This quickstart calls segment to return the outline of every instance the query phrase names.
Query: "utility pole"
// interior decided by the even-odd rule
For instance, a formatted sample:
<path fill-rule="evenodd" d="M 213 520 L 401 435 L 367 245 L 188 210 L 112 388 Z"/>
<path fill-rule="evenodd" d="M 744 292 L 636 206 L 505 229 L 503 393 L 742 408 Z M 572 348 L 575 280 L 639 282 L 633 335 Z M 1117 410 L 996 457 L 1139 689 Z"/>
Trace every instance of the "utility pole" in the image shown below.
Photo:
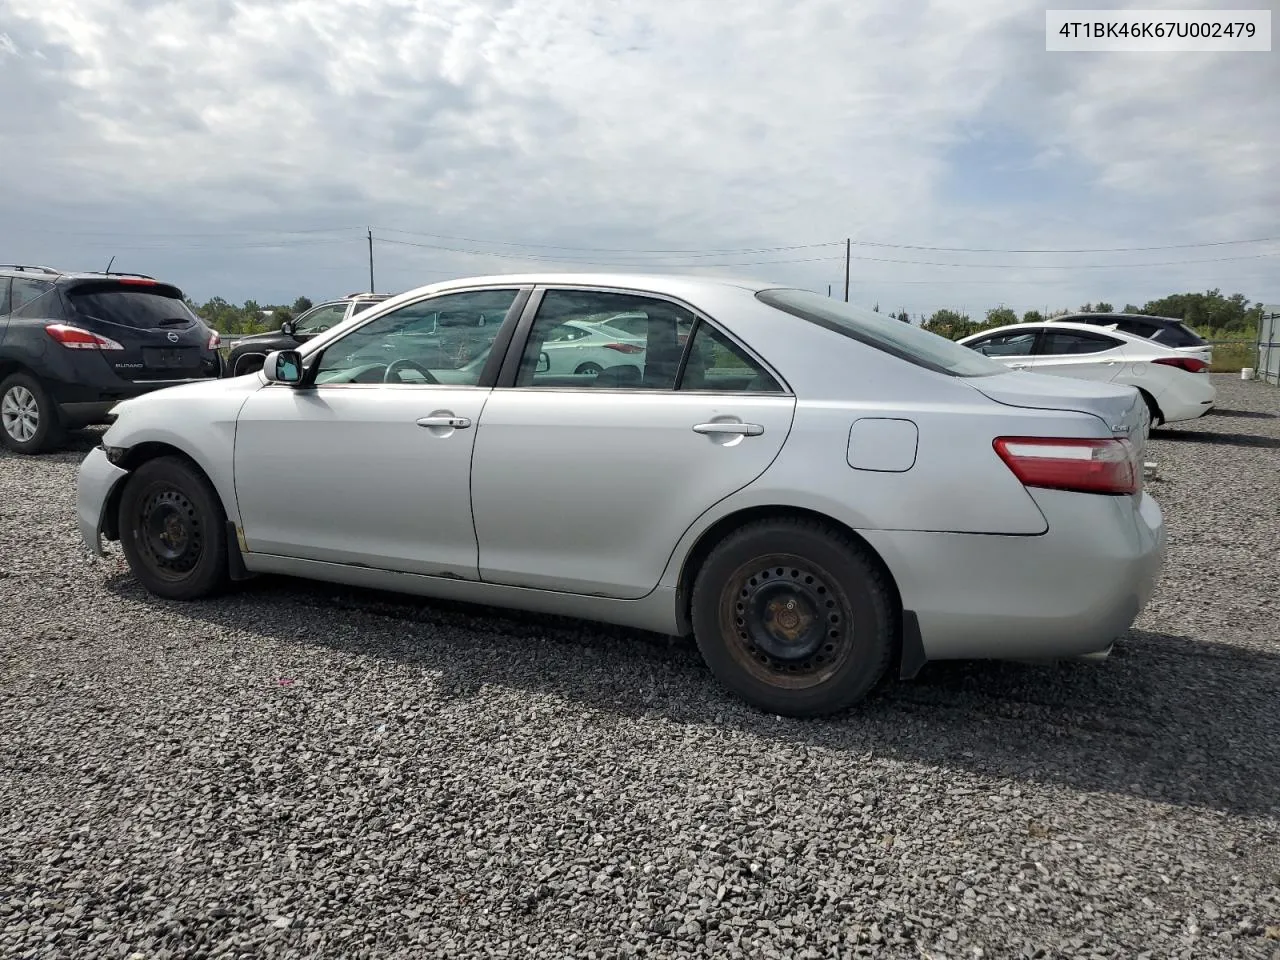
<path fill-rule="evenodd" d="M 846 238 L 846 245 L 845 279 L 844 290 L 844 302 L 849 302 L 850 269 L 851 251 L 851 238 Z"/>
<path fill-rule="evenodd" d="M 374 279 L 374 265 L 373 242 L 371 227 L 368 227 L 368 234 L 369 272 L 369 293 L 375 292 Z"/>

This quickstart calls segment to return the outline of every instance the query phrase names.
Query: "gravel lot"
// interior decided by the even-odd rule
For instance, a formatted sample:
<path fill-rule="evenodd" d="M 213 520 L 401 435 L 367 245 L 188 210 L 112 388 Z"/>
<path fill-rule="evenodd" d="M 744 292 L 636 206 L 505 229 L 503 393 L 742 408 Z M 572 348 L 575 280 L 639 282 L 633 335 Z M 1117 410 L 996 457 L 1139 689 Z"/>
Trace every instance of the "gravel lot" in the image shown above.
<path fill-rule="evenodd" d="M 97 434 L 80 434 L 72 451 L 33 460 L 0 454 L 0 949 L 3 957 L 432 956 L 1065 957 L 1280 957 L 1280 390 L 1218 375 L 1221 412 L 1183 430 L 1159 432 L 1151 450 L 1164 476 L 1152 485 L 1171 526 L 1171 557 L 1157 597 L 1109 661 L 1099 665 L 934 665 L 835 722 L 796 722 L 760 715 L 726 698 L 686 642 L 544 617 L 522 617 L 278 579 L 257 581 L 217 602 L 172 605 L 143 595 L 118 557 L 92 563 L 79 551 L 73 513 L 75 468 Z"/>

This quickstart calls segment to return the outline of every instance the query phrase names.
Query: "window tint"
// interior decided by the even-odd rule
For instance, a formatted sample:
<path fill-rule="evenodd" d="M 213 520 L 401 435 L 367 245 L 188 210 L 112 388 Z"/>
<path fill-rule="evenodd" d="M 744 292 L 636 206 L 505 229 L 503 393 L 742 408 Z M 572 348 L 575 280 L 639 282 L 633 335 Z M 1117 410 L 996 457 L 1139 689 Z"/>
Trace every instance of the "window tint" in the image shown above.
<path fill-rule="evenodd" d="M 1208 342 L 1182 323 L 1173 323 L 1161 327 L 1161 328 L 1152 339 L 1167 346 L 1177 347 L 1206 345 Z"/>
<path fill-rule="evenodd" d="M 9 312 L 15 316 L 25 316 L 38 317 L 53 314 L 49 312 L 53 305 L 47 297 L 54 290 L 53 285 L 45 281 L 22 278 L 13 278 L 11 286 Z"/>
<path fill-rule="evenodd" d="M 1159 331 L 1160 327 L 1156 323 L 1130 319 L 1122 319 L 1116 322 L 1116 327 L 1122 332 L 1145 338 L 1150 338 Z"/>
<path fill-rule="evenodd" d="M 599 291 L 551 290 L 544 295 L 524 350 L 516 385 L 553 388 L 578 387 L 627 388 L 646 390 L 674 390 L 682 353 L 695 318 L 689 311 L 669 302 L 643 296 Z M 569 340 L 557 339 L 555 335 L 566 325 L 588 329 L 588 336 Z"/>
<path fill-rule="evenodd" d="M 295 331 L 310 335 L 321 333 L 342 321 L 346 313 L 346 303 L 322 305 L 300 316 L 295 324 Z"/>
<path fill-rule="evenodd" d="M 1031 354 L 1034 348 L 1038 330 L 1013 331 L 966 344 L 970 348 L 986 356 L 994 357 L 1015 356 L 1026 356 Z"/>
<path fill-rule="evenodd" d="M 1063 331 L 1045 330 L 1039 353 L 1046 355 L 1062 355 L 1085 354 L 1101 352 L 1120 345 L 1122 341 L 1113 338 L 1076 331 Z"/>
<path fill-rule="evenodd" d="M 113 324 L 141 329 L 174 328 L 190 327 L 199 321 L 181 297 L 176 288 L 166 287 L 167 294 L 153 289 L 114 285 L 89 284 L 72 288 L 68 296 L 76 311 L 83 316 Z"/>
<path fill-rule="evenodd" d="M 316 379 L 317 384 L 375 383 L 477 385 L 499 328 L 517 293 L 516 289 L 475 291 L 447 294 L 409 304 L 368 322 L 326 346 L 320 358 Z"/>
<path fill-rule="evenodd" d="M 758 300 L 770 306 L 860 342 L 903 360 L 937 372 L 966 377 L 1004 374 L 1008 372 L 1006 367 L 944 337 L 896 320 L 892 316 L 861 308 L 821 295 L 799 289 L 768 289 L 756 294 Z"/>
<path fill-rule="evenodd" d="M 778 382 L 744 351 L 708 323 L 699 322 L 695 330 L 679 389 L 722 392 L 783 392 Z"/>
<path fill-rule="evenodd" d="M 9 300 L 10 282 L 9 278 L 0 278 L 0 316 L 6 316 L 9 312 Z"/>

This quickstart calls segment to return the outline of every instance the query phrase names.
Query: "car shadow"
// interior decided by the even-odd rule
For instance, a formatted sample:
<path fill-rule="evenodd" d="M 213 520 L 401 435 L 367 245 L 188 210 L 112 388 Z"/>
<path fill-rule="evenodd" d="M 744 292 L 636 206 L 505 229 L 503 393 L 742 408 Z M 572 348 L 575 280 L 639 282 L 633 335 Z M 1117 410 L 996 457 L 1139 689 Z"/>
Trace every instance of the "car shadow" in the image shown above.
<path fill-rule="evenodd" d="M 1215 408 L 1206 416 L 1219 416 L 1235 418 L 1256 419 L 1273 419 L 1278 418 L 1276 414 L 1265 412 Z"/>
<path fill-rule="evenodd" d="M 108 579 L 111 592 L 220 628 L 243 631 L 285 644 L 320 647 L 409 666 L 424 683 L 424 703 L 470 698 L 487 684 L 558 696 L 579 707 L 625 718 L 658 718 L 843 752 L 852 764 L 883 757 L 1032 783 L 1047 783 L 1246 815 L 1280 813 L 1280 761 L 1271 745 L 1280 742 L 1280 711 L 1275 709 L 1275 691 L 1280 688 L 1280 650 L 1260 650 L 1142 631 L 1129 632 L 1106 662 L 1045 665 L 991 662 L 933 663 L 911 681 L 884 683 L 866 702 L 837 717 L 810 721 L 783 719 L 756 711 L 727 694 L 706 669 L 692 641 L 552 616 L 519 614 L 453 602 L 438 602 L 280 577 L 264 577 L 239 585 L 232 599 L 177 604 L 152 598 L 126 573 Z"/>
<path fill-rule="evenodd" d="M 1151 434 L 1151 439 L 1168 440 L 1216 445 L 1280 449 L 1280 438 L 1236 433 L 1222 433 L 1206 430 L 1202 431 L 1174 429 L 1162 429 Z"/>

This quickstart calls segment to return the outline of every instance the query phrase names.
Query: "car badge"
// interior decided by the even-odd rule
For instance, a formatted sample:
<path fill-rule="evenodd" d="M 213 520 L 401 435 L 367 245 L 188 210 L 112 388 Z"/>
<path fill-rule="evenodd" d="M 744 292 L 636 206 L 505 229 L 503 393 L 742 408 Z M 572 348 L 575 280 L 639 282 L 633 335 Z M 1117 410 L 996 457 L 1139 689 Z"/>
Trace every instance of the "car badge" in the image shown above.
<path fill-rule="evenodd" d="M 168 332 L 167 336 L 170 341 L 176 343 L 179 339 L 179 334 L 172 332 Z"/>

